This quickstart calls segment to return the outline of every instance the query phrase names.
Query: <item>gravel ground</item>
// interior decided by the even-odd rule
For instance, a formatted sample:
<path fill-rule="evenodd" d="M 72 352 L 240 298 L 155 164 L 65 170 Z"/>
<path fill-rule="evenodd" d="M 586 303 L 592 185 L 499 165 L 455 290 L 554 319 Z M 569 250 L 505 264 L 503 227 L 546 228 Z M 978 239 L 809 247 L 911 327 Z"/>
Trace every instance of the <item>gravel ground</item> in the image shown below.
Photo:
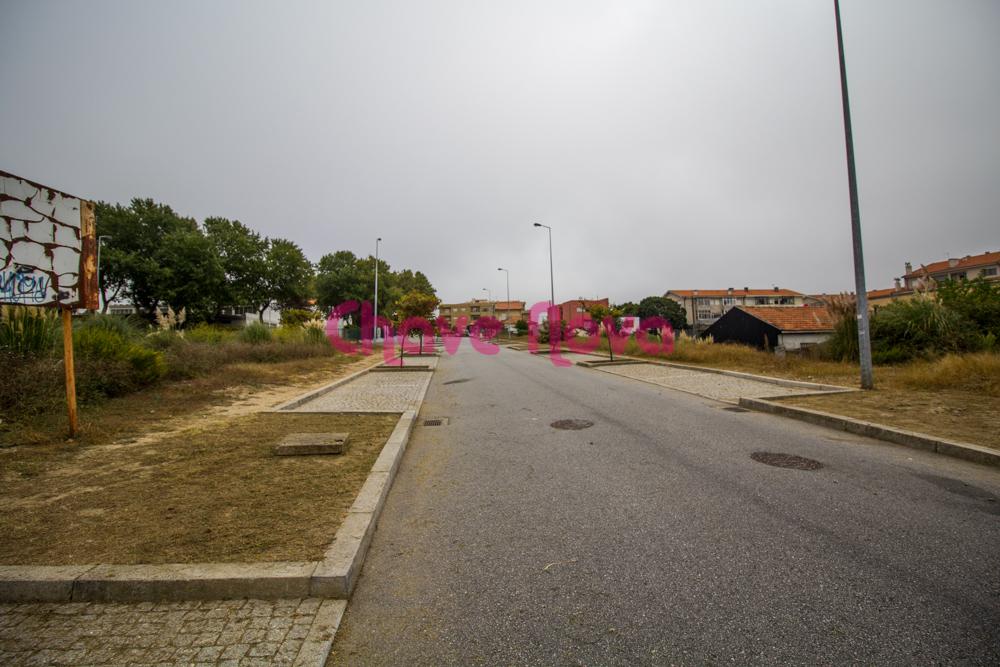
<path fill-rule="evenodd" d="M 177 665 L 206 664 L 239 667 L 250 665 L 292 665 L 297 658 L 313 657 L 313 665 L 320 654 L 322 635 L 331 619 L 339 617 L 339 602 L 305 599 L 113 604 L 81 603 L 0 604 L 0 664 L 11 667 L 23 665 L 106 665 L 151 664 Z"/>
<path fill-rule="evenodd" d="M 430 381 L 431 372 L 377 372 L 365 374 L 356 379 L 296 408 L 294 412 L 402 412 L 412 407 L 426 383 Z"/>

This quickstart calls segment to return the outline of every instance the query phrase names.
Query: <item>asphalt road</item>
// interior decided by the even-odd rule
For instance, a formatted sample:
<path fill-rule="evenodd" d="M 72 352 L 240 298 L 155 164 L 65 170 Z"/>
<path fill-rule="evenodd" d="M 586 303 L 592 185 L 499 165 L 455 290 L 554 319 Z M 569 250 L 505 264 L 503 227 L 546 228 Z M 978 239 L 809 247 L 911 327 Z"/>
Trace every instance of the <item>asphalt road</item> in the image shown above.
<path fill-rule="evenodd" d="M 491 357 L 473 352 L 465 340 L 457 356 L 441 358 L 420 417 L 448 417 L 450 424 L 416 428 L 331 655 L 330 664 L 747 664 L 935 663 L 998 664 L 1000 654 L 1000 471 L 762 414 L 726 411 L 725 404 L 578 367 L 556 368 L 546 359 L 508 350 Z M 759 450 L 795 454 L 820 461 L 824 467 L 816 472 L 775 468 L 750 460 Z M 560 418 L 594 421 L 586 430 L 556 430 L 549 425 Z"/>

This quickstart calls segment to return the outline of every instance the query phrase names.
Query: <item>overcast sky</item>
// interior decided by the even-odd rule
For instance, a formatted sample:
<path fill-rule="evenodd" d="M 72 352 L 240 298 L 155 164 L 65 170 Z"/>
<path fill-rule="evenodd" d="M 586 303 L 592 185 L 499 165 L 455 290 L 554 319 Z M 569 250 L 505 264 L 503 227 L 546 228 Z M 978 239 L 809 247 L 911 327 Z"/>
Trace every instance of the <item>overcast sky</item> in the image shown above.
<path fill-rule="evenodd" d="M 0 2 L 0 168 L 89 199 L 126 202 L 134 196 L 152 197 L 187 215 L 234 217 L 264 233 L 296 241 L 313 261 L 339 248 L 369 255 L 378 235 L 390 265 L 424 270 L 446 302 L 484 296 L 483 287 L 502 297 L 502 266 L 510 269 L 512 298 L 548 299 L 548 241 L 535 220 L 553 226 L 556 299 L 607 296 L 617 302 L 682 288 L 786 287 L 812 293 L 853 289 L 850 225 L 832 0 L 545 1 L 183 2 Z M 869 288 L 888 287 L 908 259 L 915 264 L 1000 248 L 1000 3 L 996 0 L 842 0 Z"/>

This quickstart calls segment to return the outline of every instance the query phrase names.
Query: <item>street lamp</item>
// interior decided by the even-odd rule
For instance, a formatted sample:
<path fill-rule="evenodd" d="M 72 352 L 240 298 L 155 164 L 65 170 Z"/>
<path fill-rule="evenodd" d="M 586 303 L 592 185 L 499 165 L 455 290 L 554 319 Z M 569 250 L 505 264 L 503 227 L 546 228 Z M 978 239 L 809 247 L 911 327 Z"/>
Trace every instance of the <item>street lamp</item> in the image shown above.
<path fill-rule="evenodd" d="M 550 306 L 555 307 L 554 294 L 554 278 L 552 252 L 552 227 L 536 222 L 532 226 L 539 228 L 545 228 L 548 230 L 549 242 L 550 266 Z"/>
<path fill-rule="evenodd" d="M 510 326 L 509 322 L 510 316 L 510 310 L 511 306 L 510 302 L 509 283 L 509 270 L 504 268 L 498 268 L 497 271 L 504 271 L 506 275 L 506 299 L 507 317 L 505 320 L 505 326 L 507 327 L 508 337 L 509 339 L 511 337 Z"/>
<path fill-rule="evenodd" d="M 858 193 L 854 154 L 852 126 L 851 120 L 839 0 L 834 1 L 844 123 L 850 205 L 851 213 L 854 268 L 855 279 L 861 385 L 863 389 L 873 389 L 873 375 L 868 314 L 868 307 L 864 267 Z"/>
<path fill-rule="evenodd" d="M 109 235 L 100 235 L 97 240 L 97 258 L 96 275 L 98 288 L 99 306 L 98 311 L 103 312 L 102 304 L 103 290 L 101 289 L 100 274 L 100 266 L 101 248 L 105 240 L 113 238 Z"/>
<path fill-rule="evenodd" d="M 379 236 L 376 241 L 375 264 L 375 283 L 374 306 L 373 337 L 377 342 L 378 336 L 378 284 L 379 254 L 379 246 L 382 239 Z"/>

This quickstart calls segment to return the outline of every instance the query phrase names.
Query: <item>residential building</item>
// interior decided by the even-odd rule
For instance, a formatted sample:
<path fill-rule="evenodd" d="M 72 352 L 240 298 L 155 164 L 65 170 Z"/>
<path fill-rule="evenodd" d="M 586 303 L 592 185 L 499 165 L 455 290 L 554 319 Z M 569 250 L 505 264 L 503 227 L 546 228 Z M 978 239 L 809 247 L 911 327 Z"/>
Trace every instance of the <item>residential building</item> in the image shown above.
<path fill-rule="evenodd" d="M 525 312 L 525 301 L 497 301 L 494 307 L 497 319 L 506 326 L 513 326 L 520 320 L 528 321 L 528 316 Z"/>
<path fill-rule="evenodd" d="M 805 305 L 807 296 L 799 292 L 775 286 L 770 289 L 751 289 L 747 287 L 740 289 L 729 288 L 724 290 L 670 290 L 664 296 L 677 302 L 684 308 L 689 326 L 696 332 L 703 331 L 735 306 L 771 306 L 792 307 Z"/>
<path fill-rule="evenodd" d="M 825 306 L 803 306 L 795 307 L 771 306 L 735 306 L 718 319 L 700 335 L 704 338 L 711 337 L 716 343 L 733 342 L 771 350 L 796 350 L 820 343 L 830 336 L 834 328 L 833 318 Z"/>
<path fill-rule="evenodd" d="M 473 299 L 466 302 L 447 304 L 440 304 L 438 308 L 439 316 L 445 319 L 445 321 L 449 326 L 453 326 L 455 321 L 462 317 L 466 317 L 466 325 L 471 324 L 482 317 L 497 317 L 496 302 L 483 299 Z"/>
<path fill-rule="evenodd" d="M 267 307 L 264 311 L 262 320 L 256 307 L 252 306 L 230 306 L 221 308 L 215 316 L 215 322 L 218 324 L 234 326 L 244 326 L 250 323 L 261 321 L 268 326 L 275 327 L 280 326 L 281 316 L 280 310 L 271 306 Z M 127 316 L 137 312 L 136 308 L 130 300 L 116 300 L 108 304 L 107 312 L 112 315 Z M 166 314 L 167 307 L 161 304 L 160 309 L 162 313 Z"/>
<path fill-rule="evenodd" d="M 910 262 L 905 262 L 905 272 L 902 279 L 906 290 L 924 290 L 933 289 L 936 284 L 948 280 L 966 279 L 971 280 L 981 277 L 993 280 L 1000 279 L 1000 252 L 987 252 L 978 255 L 955 258 L 951 258 L 926 265 L 914 270 Z"/>
<path fill-rule="evenodd" d="M 590 309 L 596 306 L 610 307 L 608 298 L 598 299 L 581 299 L 567 301 L 559 304 L 560 312 L 560 316 L 563 323 L 567 323 L 575 321 L 588 322 L 591 318 L 589 314 Z"/>

